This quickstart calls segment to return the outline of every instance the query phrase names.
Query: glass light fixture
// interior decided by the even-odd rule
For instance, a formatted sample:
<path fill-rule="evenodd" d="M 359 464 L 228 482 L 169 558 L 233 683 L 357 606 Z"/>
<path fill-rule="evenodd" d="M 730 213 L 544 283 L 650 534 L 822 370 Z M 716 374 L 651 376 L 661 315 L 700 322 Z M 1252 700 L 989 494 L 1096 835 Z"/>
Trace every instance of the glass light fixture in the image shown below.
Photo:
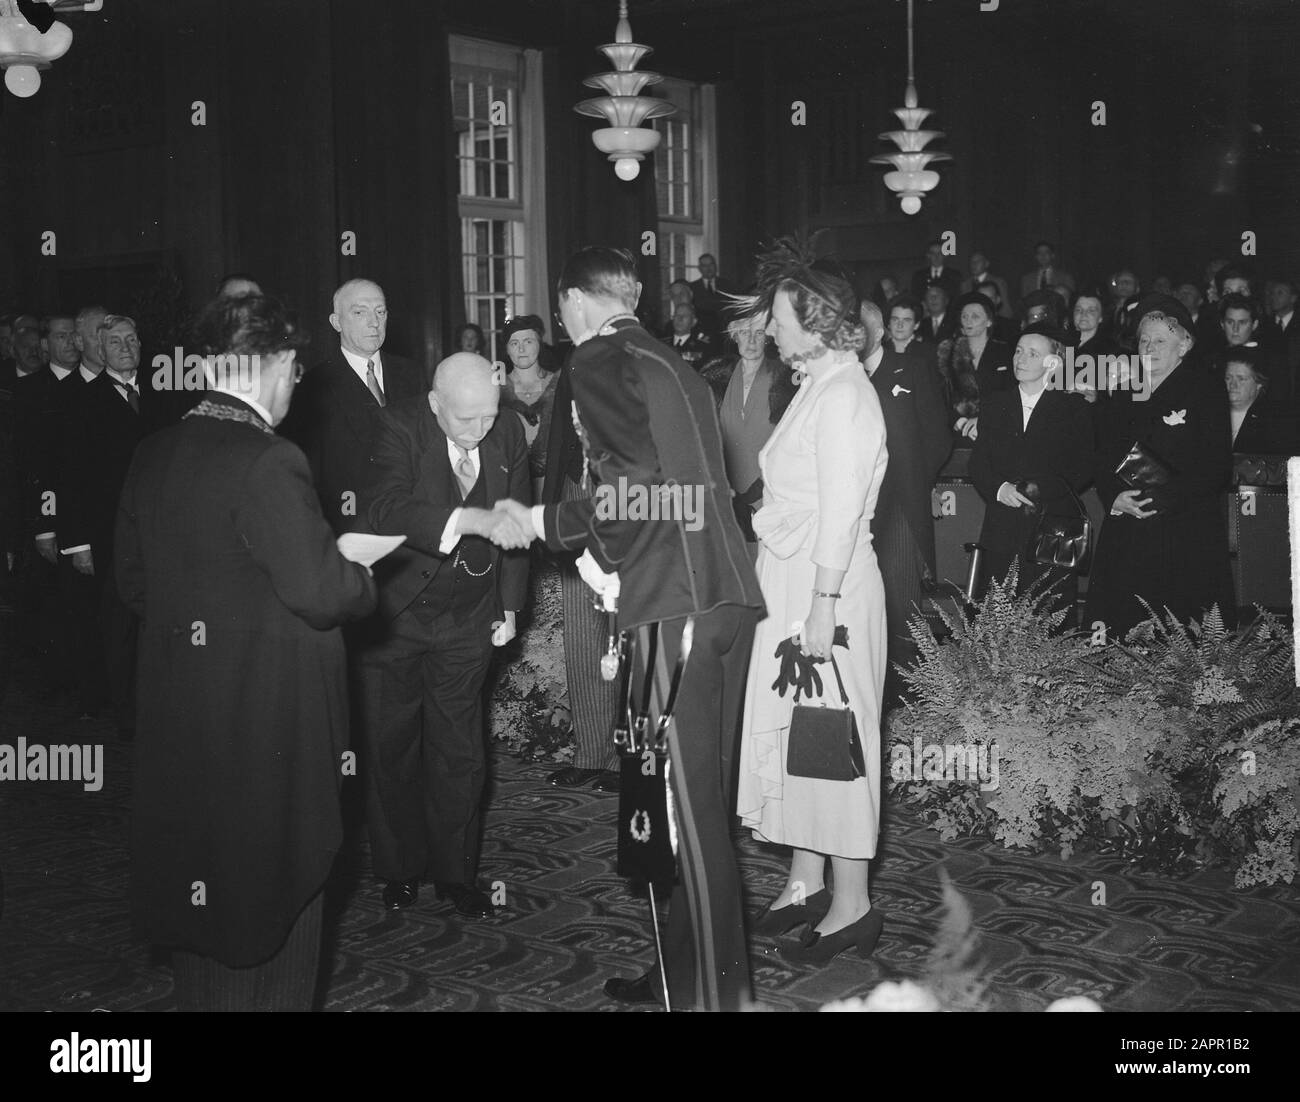
<path fill-rule="evenodd" d="M 635 72 L 638 63 L 652 52 L 651 48 L 633 41 L 628 15 L 627 0 L 620 0 L 615 42 L 599 48 L 614 66 L 614 71 L 592 76 L 584 81 L 585 86 L 604 90 L 605 96 L 581 101 L 574 109 L 580 114 L 605 120 L 609 126 L 592 132 L 593 143 L 614 165 L 616 175 L 626 182 L 637 178 L 644 155 L 656 149 L 661 137 L 655 129 L 641 125 L 655 118 L 674 115 L 678 109 L 668 101 L 640 94 L 644 88 L 662 81 L 662 75 L 649 71 Z"/>
<path fill-rule="evenodd" d="M 940 180 L 939 173 L 927 168 L 930 163 L 951 160 L 950 154 L 924 150 L 929 141 L 945 137 L 942 132 L 921 129 L 921 125 L 932 112 L 919 107 L 914 78 L 913 53 L 913 0 L 907 0 L 908 78 L 903 107 L 894 111 L 903 129 L 881 133 L 878 138 L 894 142 L 899 151 L 870 158 L 872 163 L 892 165 L 894 170 L 884 175 L 884 184 L 900 196 L 900 205 L 905 214 L 914 215 L 920 211 L 924 194 L 936 187 Z"/>
<path fill-rule="evenodd" d="M 0 0 L 0 66 L 5 72 L 5 85 L 12 94 L 21 98 L 31 97 L 38 91 L 41 83 L 40 70 L 49 68 L 53 62 L 64 55 L 71 46 L 73 36 L 69 26 L 55 20 L 45 32 L 38 31 L 21 13 L 16 0 Z"/>

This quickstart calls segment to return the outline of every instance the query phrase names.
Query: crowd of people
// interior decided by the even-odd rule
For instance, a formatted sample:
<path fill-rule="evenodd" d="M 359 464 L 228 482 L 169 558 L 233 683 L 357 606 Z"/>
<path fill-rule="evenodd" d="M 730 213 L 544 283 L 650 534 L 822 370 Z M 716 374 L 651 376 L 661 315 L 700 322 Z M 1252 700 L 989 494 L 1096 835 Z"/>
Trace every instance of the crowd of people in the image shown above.
<path fill-rule="evenodd" d="M 984 501 L 983 585 L 1019 564 L 1021 585 L 1039 580 L 1075 625 L 1080 563 L 1034 555 L 1044 525 L 1069 525 L 1093 485 L 1107 510 L 1092 560 L 1084 619 L 1118 638 L 1145 616 L 1142 599 L 1190 621 L 1214 604 L 1235 620 L 1222 494 L 1230 486 L 1232 451 L 1288 454 L 1298 449 L 1296 283 L 1215 263 L 1202 280 L 1142 288 L 1132 271 L 1080 287 L 1043 241 L 1017 296 L 980 253 L 964 278 L 936 240 L 907 283 L 887 278 L 861 299 L 846 269 L 784 239 L 759 257 L 756 282 L 740 295 L 706 254 L 697 281 L 671 284 L 667 327 L 648 332 L 635 260 L 621 249 L 586 248 L 566 262 L 557 286 L 562 335 L 533 314 L 509 318 L 497 335 L 507 361 L 489 363 L 482 328 L 465 324 L 443 361 L 422 366 L 387 352 L 388 298 L 372 280 L 348 280 L 331 301 L 331 345 L 305 373 L 307 338 L 296 318 L 245 274 L 225 278 L 195 323 L 189 350 L 203 360 L 202 382 L 163 393 L 142 383 L 136 322 L 100 308 L 0 318 L 0 409 L 8 415 L 0 493 L 6 563 L 17 579 L 20 628 L 51 685 L 74 692 L 80 716 L 111 709 L 121 737 L 134 741 L 132 905 L 139 933 L 172 951 L 181 1008 L 309 1009 L 321 938 L 321 893 L 342 840 L 341 781 L 361 777 L 372 866 L 386 908 L 413 907 L 427 883 L 468 922 L 492 917 L 497 906 L 478 880 L 485 782 L 484 693 L 493 657 L 526 615 L 535 542 L 560 563 L 564 650 L 577 754 L 549 783 L 620 793 L 620 747 L 664 757 L 676 872 L 660 969 L 605 985 L 612 999 L 727 1011 L 751 1001 L 746 935 L 802 934 L 781 949 L 790 960 L 824 964 L 851 947 L 869 955 L 885 927 L 868 877 L 881 829 L 881 716 L 906 697 L 897 669 L 916 658 L 907 622 L 936 583 L 932 488 L 955 448 L 969 448 L 969 476 Z M 748 923 L 729 829 L 736 816 L 758 839 L 791 848 L 787 883 Z M 814 683 L 852 719 L 848 776 L 807 769 L 799 702 Z M 693 514 L 604 508 L 612 488 L 640 488 L 667 503 L 696 488 Z M 630 685 L 648 695 L 634 716 Z"/>

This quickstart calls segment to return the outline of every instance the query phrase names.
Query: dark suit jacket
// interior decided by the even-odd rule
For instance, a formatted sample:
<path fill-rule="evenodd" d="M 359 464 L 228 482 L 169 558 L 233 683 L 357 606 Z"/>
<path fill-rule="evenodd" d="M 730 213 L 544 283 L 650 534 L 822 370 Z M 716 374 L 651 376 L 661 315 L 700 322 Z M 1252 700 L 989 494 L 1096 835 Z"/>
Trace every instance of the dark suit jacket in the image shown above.
<path fill-rule="evenodd" d="M 564 479 L 568 477 L 577 484 L 581 481 L 583 462 L 582 446 L 572 422 L 572 407 L 573 399 L 570 366 L 566 363 L 561 372 L 554 395 L 550 428 L 546 445 L 546 469 L 541 495 L 541 504 L 555 504 L 562 500 Z"/>
<path fill-rule="evenodd" d="M 1275 320 L 1270 319 L 1261 328 L 1267 327 L 1269 331 L 1269 342 L 1273 350 L 1274 373 L 1270 380 L 1269 396 L 1276 402 L 1293 405 L 1300 401 L 1300 308 L 1294 312 L 1287 330 L 1282 331 Z"/>
<path fill-rule="evenodd" d="M 910 528 L 932 574 L 936 571 L 931 490 L 952 449 L 947 414 L 938 376 L 922 354 L 913 352 L 911 347 L 901 354 L 886 347 L 881 364 L 871 378 L 878 394 L 886 428 L 889 460 L 871 527 L 878 545 L 890 537 L 889 526 L 903 520 Z"/>
<path fill-rule="evenodd" d="M 735 289 L 729 282 L 720 278 L 714 278 L 714 292 L 707 291 L 702 278 L 690 282 L 694 305 L 704 327 L 715 332 L 722 328 L 722 312 L 729 304 L 729 300 L 722 295 L 734 293 Z"/>
<path fill-rule="evenodd" d="M 44 494 L 54 491 L 54 466 L 64 442 L 60 424 L 55 412 L 59 407 L 60 382 L 48 367 L 17 380 L 13 394 L 15 405 L 15 438 L 18 486 L 18 505 L 24 539 L 41 532 L 55 530 L 55 518 L 47 515 L 43 524 L 40 518 Z M 51 505 L 57 510 L 57 495 Z"/>
<path fill-rule="evenodd" d="M 956 312 L 950 306 L 943 316 L 943 320 L 937 332 L 931 317 L 927 314 L 920 323 L 917 331 L 923 340 L 937 345 L 941 341 L 953 337 L 957 330 L 959 319 Z"/>
<path fill-rule="evenodd" d="M 1300 424 L 1293 406 L 1268 401 L 1267 397 L 1262 396 L 1254 401 L 1248 410 L 1232 444 L 1233 454 L 1258 454 L 1291 455 L 1300 453 Z"/>
<path fill-rule="evenodd" d="M 194 950 L 236 968 L 256 964 L 278 948 L 302 908 L 324 884 L 343 836 L 339 796 L 341 754 L 349 743 L 344 644 L 336 625 L 374 609 L 377 588 L 363 567 L 343 559 L 319 507 L 305 459 L 297 447 L 252 421 L 259 416 L 235 398 L 212 394 L 210 402 L 244 416 L 242 421 L 195 415 L 142 441 L 127 478 L 117 517 L 117 582 L 124 602 L 141 617 L 138 714 L 132 828 L 132 897 L 138 928 L 153 942 Z M 196 879 L 207 884 L 206 906 L 192 906 L 188 886 Z"/>
<path fill-rule="evenodd" d="M 378 437 L 373 446 L 372 481 L 368 491 L 368 521 L 376 533 L 407 536 L 404 547 L 416 554 L 390 555 L 373 568 L 380 583 L 380 612 L 389 620 L 408 606 L 432 581 L 439 569 L 451 569 L 454 555 L 443 555 L 438 547 L 452 511 L 461 506 L 462 495 L 448 455 L 446 438 L 424 395 L 390 404 L 381 414 Z M 526 439 L 518 417 L 501 415 L 479 445 L 480 478 L 485 480 L 487 508 L 506 498 L 530 504 L 531 490 Z M 522 610 L 526 598 L 529 556 L 526 550 L 506 552 L 493 548 L 493 566 L 498 582 L 498 612 Z"/>
<path fill-rule="evenodd" d="M 328 359 L 308 371 L 294 395 L 291 411 L 279 431 L 299 444 L 307 456 L 325 515 L 336 533 L 365 530 L 369 501 L 364 495 L 372 477 L 369 459 L 380 424 L 381 408 L 344 357 L 341 349 L 336 347 Z M 427 392 L 418 368 L 408 360 L 382 352 L 385 399 L 391 405 Z"/>
<path fill-rule="evenodd" d="M 1003 575 L 1013 556 L 1022 555 L 1035 520 L 1023 507 L 1012 508 L 997 502 L 997 492 L 1002 483 L 1028 480 L 1037 483 L 1042 510 L 1049 515 L 1069 517 L 1079 514 L 1070 491 L 1080 492 L 1091 479 L 1093 460 L 1093 430 L 1090 406 L 1081 396 L 1058 390 L 1044 390 L 1025 429 L 1023 422 L 1021 392 L 1018 386 L 1010 390 L 992 393 L 982 398 L 978 434 L 970 459 L 969 473 L 987 508 L 979 542 L 986 548 L 989 576 Z"/>
<path fill-rule="evenodd" d="M 95 380 L 82 386 L 66 419 L 61 473 L 62 487 L 57 500 L 56 530 L 60 549 L 90 544 L 97 574 L 111 561 L 117 503 L 137 444 L 160 426 L 164 416 L 156 393 L 149 389 L 144 372 L 137 372 L 137 383 L 140 387 L 140 413 L 134 413 L 105 369 Z"/>
<path fill-rule="evenodd" d="M 1036 267 L 1033 271 L 1023 274 L 1020 280 L 1020 295 L 1022 299 L 1036 290 L 1040 290 L 1040 270 Z M 1074 292 L 1076 285 L 1074 278 L 1069 272 L 1055 265 L 1051 270 L 1051 283 L 1047 286 L 1064 285 Z"/>
<path fill-rule="evenodd" d="M 679 348 L 676 343 L 677 339 L 670 326 L 668 332 L 663 339 L 663 343 L 669 346 L 685 361 L 697 371 L 709 360 L 716 355 L 716 342 L 699 326 L 689 334 L 684 347 Z"/>
<path fill-rule="evenodd" d="M 545 509 L 546 540 L 552 549 L 587 549 L 603 571 L 620 573 L 619 628 L 709 612 L 725 604 L 762 609 L 763 602 L 748 550 L 733 511 L 714 399 L 707 381 L 631 319 L 614 322 L 610 334 L 594 336 L 575 350 L 571 360 L 573 390 L 592 474 L 603 487 L 655 487 L 675 485 L 683 487 L 692 515 L 683 507 L 670 519 L 651 520 L 598 513 L 596 500 L 565 502 Z"/>
<path fill-rule="evenodd" d="M 939 281 L 947 292 L 950 304 L 956 300 L 961 293 L 962 281 L 961 273 L 955 268 L 944 266 Z M 919 302 L 923 302 L 925 291 L 931 281 L 930 267 L 926 266 L 913 272 L 910 283 L 911 296 Z"/>

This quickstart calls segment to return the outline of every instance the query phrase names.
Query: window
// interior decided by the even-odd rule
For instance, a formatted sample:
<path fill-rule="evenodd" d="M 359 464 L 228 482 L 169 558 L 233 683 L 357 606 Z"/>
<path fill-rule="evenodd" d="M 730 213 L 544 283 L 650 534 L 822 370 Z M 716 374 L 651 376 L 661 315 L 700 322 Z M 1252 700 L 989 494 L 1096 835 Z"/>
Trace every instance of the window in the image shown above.
<path fill-rule="evenodd" d="M 544 265 L 544 188 L 540 52 L 453 36 L 451 40 L 452 103 L 457 148 L 465 320 L 481 326 L 487 339 L 489 359 L 505 358 L 499 334 L 507 319 L 522 312 L 549 316 Z M 531 142 L 520 135 L 533 134 Z"/>
<path fill-rule="evenodd" d="M 668 285 L 675 280 L 698 278 L 698 259 L 704 253 L 716 251 L 716 228 L 713 215 L 716 175 L 713 151 L 714 119 L 714 87 L 707 85 L 701 86 L 666 78 L 659 87 L 660 94 L 678 107 L 678 114 L 653 121 L 662 138 L 655 152 L 656 190 L 659 225 L 658 250 L 661 268 L 661 281 L 666 309 Z"/>

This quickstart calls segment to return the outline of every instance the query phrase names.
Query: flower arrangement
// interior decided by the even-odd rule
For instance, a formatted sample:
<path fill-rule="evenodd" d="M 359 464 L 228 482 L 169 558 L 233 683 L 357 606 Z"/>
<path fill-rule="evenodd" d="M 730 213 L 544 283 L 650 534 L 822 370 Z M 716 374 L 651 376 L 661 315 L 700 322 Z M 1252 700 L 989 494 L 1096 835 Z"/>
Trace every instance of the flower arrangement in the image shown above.
<path fill-rule="evenodd" d="M 892 715 L 889 724 L 891 788 L 896 796 L 919 810 L 947 841 L 962 835 L 985 835 L 1013 848 L 1056 848 L 1066 859 L 1082 845 L 1167 872 L 1220 864 L 1234 869 L 1237 887 L 1294 881 L 1300 823 L 1300 693 L 1293 684 L 1291 635 L 1263 609 L 1246 629 L 1229 633 L 1216 608 L 1190 627 L 1155 611 L 1119 645 L 1057 631 L 1064 613 L 1046 609 L 1047 594 L 1035 584 L 1019 595 L 1016 565 L 968 615 L 958 604 L 939 613 L 951 636 L 940 642 L 919 616 L 910 625 L 921 657 L 904 675 L 912 697 L 907 707 Z M 997 765 L 974 776 L 965 766 L 977 760 Z"/>
<path fill-rule="evenodd" d="M 539 553 L 534 560 L 530 617 L 515 640 L 498 654 L 495 685 L 491 698 L 490 720 L 493 738 L 504 740 L 512 751 L 524 759 L 564 763 L 572 760 L 575 748 L 568 698 L 563 640 L 563 614 L 559 567 L 553 560 Z"/>

